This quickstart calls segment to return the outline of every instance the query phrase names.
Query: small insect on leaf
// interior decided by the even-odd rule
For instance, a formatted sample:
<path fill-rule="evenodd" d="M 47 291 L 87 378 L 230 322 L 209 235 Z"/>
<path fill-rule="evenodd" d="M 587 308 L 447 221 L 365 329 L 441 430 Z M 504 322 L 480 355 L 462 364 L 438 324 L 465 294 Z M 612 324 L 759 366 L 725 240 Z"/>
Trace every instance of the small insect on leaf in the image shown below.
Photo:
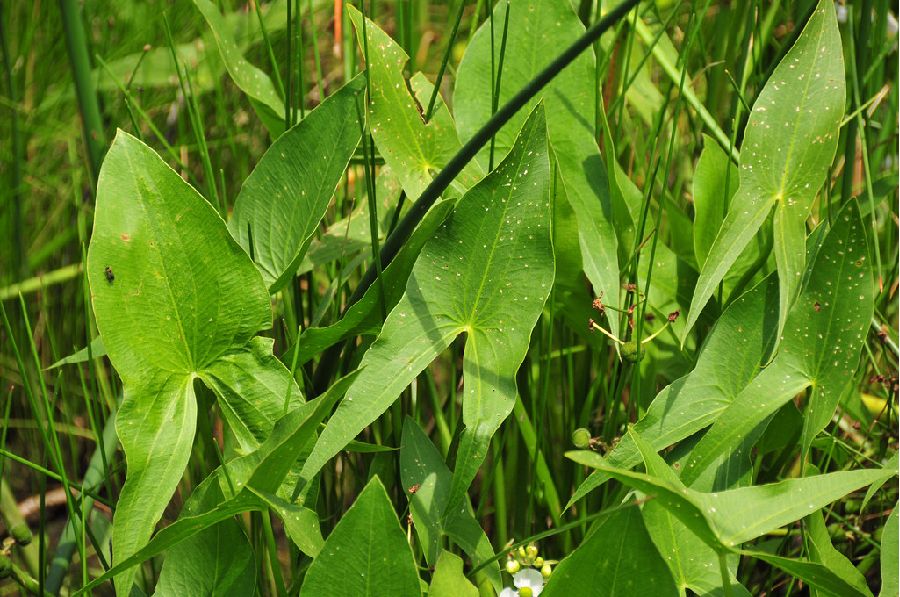
<path fill-rule="evenodd" d="M 112 284 L 115 278 L 115 276 L 110 266 L 106 266 L 104 272 L 105 277 L 108 283 Z"/>
<path fill-rule="evenodd" d="M 411 494 L 415 494 L 419 489 L 421 485 L 417 483 L 408 488 L 408 493 Z"/>

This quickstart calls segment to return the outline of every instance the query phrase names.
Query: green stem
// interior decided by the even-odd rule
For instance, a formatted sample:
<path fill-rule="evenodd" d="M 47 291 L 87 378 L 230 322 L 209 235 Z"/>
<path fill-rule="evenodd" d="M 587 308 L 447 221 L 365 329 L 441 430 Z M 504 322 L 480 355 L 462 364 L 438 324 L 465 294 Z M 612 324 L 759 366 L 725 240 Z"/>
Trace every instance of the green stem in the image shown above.
<path fill-rule="evenodd" d="M 76 94 L 82 118 L 83 132 L 91 170 L 92 179 L 95 187 L 103 156 L 105 145 L 105 141 L 98 99 L 93 79 L 87 41 L 78 2 L 74 0 L 59 0 L 68 54 L 75 84 Z"/>
<path fill-rule="evenodd" d="M 724 597 L 731 597 L 733 593 L 732 590 L 730 576 L 727 563 L 727 558 L 725 552 L 718 553 L 718 560 L 722 583 Z"/>
<path fill-rule="evenodd" d="M 439 70 L 438 71 L 432 92 L 426 111 L 425 118 L 426 122 L 430 121 L 439 92 L 445 70 L 450 57 L 464 10 L 466 2 L 466 0 L 459 0 L 459 5 L 454 24 L 452 28 Z"/>

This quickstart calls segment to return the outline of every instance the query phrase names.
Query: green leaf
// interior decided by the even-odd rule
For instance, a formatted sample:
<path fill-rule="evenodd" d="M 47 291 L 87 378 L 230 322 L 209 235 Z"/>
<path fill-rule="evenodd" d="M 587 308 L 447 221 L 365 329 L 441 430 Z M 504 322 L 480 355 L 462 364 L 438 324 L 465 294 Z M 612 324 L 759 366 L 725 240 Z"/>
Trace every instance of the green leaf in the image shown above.
<path fill-rule="evenodd" d="M 804 266 L 805 222 L 817 193 L 824 183 L 837 146 L 839 125 L 844 113 L 845 91 L 842 48 L 833 2 L 821 0 L 795 44 L 784 57 L 757 98 L 746 127 L 741 151 L 740 186 L 704 263 L 687 319 L 684 335 L 688 333 L 715 289 L 774 208 L 774 246 L 780 286 L 779 329 L 784 327 L 789 309 L 797 295 Z"/>
<path fill-rule="evenodd" d="M 232 38 L 225 20 L 214 3 L 209 0 L 194 0 L 194 4 L 203 16 L 211 30 L 226 70 L 234 82 L 249 98 L 252 106 L 269 131 L 273 138 L 277 138 L 284 130 L 284 103 L 269 77 L 261 70 L 246 60 Z"/>
<path fill-rule="evenodd" d="M 365 86 L 365 78 L 359 75 L 322 103 L 295 126 L 276 139 L 244 182 L 235 203 L 233 216 L 229 222 L 229 231 L 256 261 L 271 294 L 285 285 L 293 276 L 306 253 L 308 247 L 360 139 L 360 130 L 356 112 L 358 98 Z M 319 142 L 328 139 L 327 149 Z"/>
<path fill-rule="evenodd" d="M 91 358 L 97 359 L 106 355 L 106 351 L 101 338 L 97 336 L 90 342 L 90 351 L 87 346 L 79 350 L 72 354 L 57 361 L 46 369 L 51 370 L 67 364 L 76 364 L 86 362 Z"/>
<path fill-rule="evenodd" d="M 247 489 L 262 501 L 269 509 L 277 514 L 282 520 L 286 534 L 302 553 L 315 557 L 320 553 L 324 543 L 321 532 L 318 514 L 314 510 L 288 502 L 274 494 L 260 491 L 251 486 Z"/>
<path fill-rule="evenodd" d="M 638 509 L 634 507 L 626 507 L 597 522 L 578 548 L 564 559 L 553 571 L 542 593 L 545 597 L 580 595 L 608 596 L 631 595 L 652 595 L 657 596 L 678 595 L 672 576 L 650 539 Z"/>
<path fill-rule="evenodd" d="M 617 480 L 655 498 L 709 546 L 719 551 L 725 551 L 810 514 L 848 493 L 886 477 L 894 476 L 895 471 L 883 468 L 842 471 L 811 477 L 789 479 L 773 484 L 745 487 L 718 492 L 706 493 L 688 488 L 671 478 L 662 479 L 653 476 L 610 467 L 596 452 L 576 451 L 565 454 L 572 460 L 604 471 Z"/>
<path fill-rule="evenodd" d="M 404 421 L 400 454 L 400 469 L 402 484 L 406 490 L 414 525 L 427 561 L 433 565 L 441 552 L 442 535 L 447 534 L 468 554 L 476 567 L 493 558 L 493 549 L 489 540 L 474 517 L 468 504 L 461 510 L 454 510 L 454 515 L 444 522 L 441 515 L 446 510 L 452 476 L 440 453 L 417 424 L 408 416 Z M 501 587 L 500 571 L 498 563 L 494 562 L 483 569 L 498 592 Z M 417 491 L 408 491 L 415 486 Z"/>
<path fill-rule="evenodd" d="M 397 174 L 406 193 L 413 200 L 418 198 L 438 171 L 454 156 L 461 147 L 450 112 L 442 101 L 438 101 L 430 121 L 425 123 L 423 105 L 427 105 L 432 87 L 422 75 L 417 73 L 408 84 L 403 75 L 403 70 L 409 58 L 402 48 L 374 23 L 366 18 L 364 39 L 362 15 L 354 6 L 347 4 L 347 11 L 355 27 L 360 48 L 368 48 L 367 72 L 370 79 L 371 95 L 369 99 L 369 113 L 372 135 L 386 163 Z M 480 168 L 476 163 L 470 163 L 459 176 L 463 187 L 468 188 L 483 175 Z"/>
<path fill-rule="evenodd" d="M 101 576 L 88 583 L 81 591 L 87 591 L 114 577 L 121 579 L 126 571 L 130 571 L 133 578 L 134 566 L 171 548 L 202 531 L 243 512 L 265 510 L 267 506 L 249 491 L 244 491 L 233 498 L 220 503 L 213 508 L 200 513 L 180 517 L 178 521 L 161 530 L 145 545 L 126 558 L 122 558 Z"/>
<path fill-rule="evenodd" d="M 882 584 L 879 597 L 896 597 L 900 591 L 900 582 L 898 582 L 898 560 L 900 560 L 900 549 L 898 549 L 898 521 L 897 506 L 896 504 L 885 524 L 882 536 L 881 549 L 881 580 Z"/>
<path fill-rule="evenodd" d="M 322 396 L 299 407 L 278 421 L 271 435 L 256 452 L 235 459 L 218 468 L 198 485 L 186 503 L 177 521 L 158 532 L 145 546 L 126 557 L 120 557 L 110 569 L 86 586 L 85 590 L 92 588 L 158 554 L 223 520 L 246 511 L 273 509 L 284 518 L 286 531 L 293 541 L 308 554 L 315 555 L 321 548 L 321 536 L 317 525 L 310 524 L 317 519 L 314 511 L 287 503 L 271 493 L 281 484 L 289 468 L 312 437 L 319 424 L 343 395 L 356 376 L 356 371 L 338 381 Z"/>
<path fill-rule="evenodd" d="M 179 481 L 189 457 L 196 423 L 197 409 L 193 388 L 194 379 L 224 355 L 242 349 L 256 332 L 272 325 L 268 296 L 258 271 L 231 237 L 215 210 L 142 142 L 120 130 L 106 156 L 98 183 L 97 207 L 87 266 L 97 324 L 109 357 L 125 384 L 124 402 L 117 416 L 117 429 L 127 460 L 127 481 L 118 502 L 113 526 L 114 562 L 120 562 L 145 545 Z M 119 591 L 128 593 L 134 574 L 130 570 L 117 583 Z"/>
<path fill-rule="evenodd" d="M 739 178 L 739 171 L 718 143 L 704 134 L 703 148 L 695 170 L 692 185 L 694 212 L 694 251 L 697 263 L 704 264 L 714 243 L 716 234 L 724 219 L 732 199 L 738 188 Z"/>
<path fill-rule="evenodd" d="M 680 590 L 689 589 L 699 594 L 706 594 L 721 589 L 722 579 L 718 564 L 718 555 L 714 549 L 708 545 L 679 520 L 672 512 L 657 500 L 648 500 L 642 507 L 641 511 L 646 529 L 671 572 L 676 585 Z M 642 453 L 647 474 L 663 480 L 676 487 L 680 484 L 677 475 L 670 465 L 666 462 L 636 434 L 635 440 Z M 737 566 L 737 559 L 734 558 L 733 566 L 730 566 L 731 582 L 737 584 L 733 573 Z"/>
<path fill-rule="evenodd" d="M 845 386 L 858 366 L 859 353 L 873 314 L 873 285 L 865 235 L 855 201 L 841 211 L 818 252 L 805 289 L 791 310 L 778 352 L 770 364 L 742 390 L 694 449 L 681 478 L 687 485 L 723 456 L 734 451 L 748 438 L 757 439 L 764 427 L 764 422 L 784 404 L 806 388 L 810 388 L 809 399 L 804 419 L 802 446 L 807 449 L 814 436 L 829 423 Z"/>
<path fill-rule="evenodd" d="M 596 295 L 602 295 L 606 304 L 619 307 L 619 269 L 617 247 L 607 175 L 595 138 L 593 114 L 584 110 L 595 101 L 595 59 L 593 51 L 588 49 L 557 75 L 532 101 L 529 107 L 542 100 L 545 104 L 549 142 L 559 170 L 559 180 L 576 215 L 579 233 L 578 237 L 584 269 Z M 468 140 L 491 117 L 492 48 L 500 48 L 508 6 L 509 20 L 498 106 L 502 105 L 518 91 L 522 81 L 529 81 L 557 54 L 585 32 L 584 27 L 568 2 L 529 1 L 496 3 L 493 16 L 493 43 L 491 37 L 491 23 L 485 22 L 471 39 L 459 67 L 454 95 L 454 109 L 461 138 Z M 505 155 L 528 111 L 523 109 L 495 135 L 495 158 Z M 609 318 L 611 333 L 618 335 L 618 318 Z M 481 153 L 482 164 L 487 161 L 487 153 Z"/>
<path fill-rule="evenodd" d="M 246 537 L 236 522 L 229 518 L 197 534 L 168 550 L 154 593 L 161 597 L 193 594 L 214 595 L 249 595 L 254 593 L 256 584 L 256 565 L 253 552 Z"/>
<path fill-rule="evenodd" d="M 428 592 L 429 597 L 479 597 L 478 589 L 464 576 L 462 559 L 450 552 L 442 550 L 438 559 Z"/>
<path fill-rule="evenodd" d="M 818 511 L 805 518 L 810 556 L 810 560 L 827 568 L 844 582 L 852 587 L 857 595 L 871 597 L 872 593 L 868 588 L 866 580 L 862 573 L 854 566 L 850 560 L 833 546 L 822 512 Z"/>
<path fill-rule="evenodd" d="M 407 596 L 421 594 L 418 577 L 412 552 L 386 492 L 376 476 L 365 487 L 349 510 L 344 514 L 326 541 L 323 549 L 307 571 L 300 593 L 302 595 L 323 595 L 357 597 L 383 595 Z"/>
<path fill-rule="evenodd" d="M 549 170 L 543 109 L 537 106 L 523 128 L 513 150 L 498 168 L 461 198 L 452 214 L 423 249 L 408 280 L 405 295 L 387 317 L 381 334 L 362 359 L 361 373 L 323 432 L 302 472 L 308 480 L 335 454 L 390 406 L 397 396 L 459 333 L 467 333 L 464 362 L 465 394 L 463 415 L 466 427 L 461 439 L 448 509 L 460 501 L 483 460 L 491 436 L 512 409 L 516 393 L 514 376 L 527 351 L 531 332 L 551 288 L 554 268 L 550 237 Z"/>
<path fill-rule="evenodd" d="M 303 364 L 334 344 L 354 335 L 363 334 L 378 334 L 382 325 L 378 284 L 369 287 L 360 300 L 349 308 L 342 318 L 331 326 L 306 328 L 293 349 L 298 351 L 297 364 Z M 424 244 L 432 238 L 438 228 L 455 205 L 455 200 L 444 200 L 437 203 L 430 209 L 392 261 L 382 273 L 381 281 L 384 292 L 386 308 L 392 309 L 403 295 L 411 272 Z M 284 356 L 284 362 L 293 362 L 293 350 Z"/>

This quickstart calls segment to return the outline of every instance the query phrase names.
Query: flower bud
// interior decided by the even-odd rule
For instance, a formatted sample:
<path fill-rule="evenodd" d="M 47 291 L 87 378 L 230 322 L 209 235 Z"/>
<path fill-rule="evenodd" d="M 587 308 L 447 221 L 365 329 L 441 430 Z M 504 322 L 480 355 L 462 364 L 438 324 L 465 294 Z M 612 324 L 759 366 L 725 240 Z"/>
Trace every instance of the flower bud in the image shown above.
<path fill-rule="evenodd" d="M 535 568 L 539 568 L 543 566 L 544 562 L 543 558 L 541 557 L 536 557 L 533 564 Z"/>
<path fill-rule="evenodd" d="M 526 551 L 528 559 L 532 561 L 536 558 L 538 554 L 538 550 L 537 546 L 533 543 L 532 543 L 527 546 Z"/>
<path fill-rule="evenodd" d="M 517 560 L 513 559 L 509 559 L 506 564 L 506 569 L 508 573 L 512 575 L 516 573 L 521 569 L 521 565 Z"/>
<path fill-rule="evenodd" d="M 541 569 L 541 574 L 545 579 L 549 577 L 552 571 L 551 566 L 549 563 L 544 563 Z"/>
<path fill-rule="evenodd" d="M 590 446 L 591 435 L 589 430 L 581 426 L 572 432 L 571 439 L 574 446 L 580 449 L 588 449 Z"/>

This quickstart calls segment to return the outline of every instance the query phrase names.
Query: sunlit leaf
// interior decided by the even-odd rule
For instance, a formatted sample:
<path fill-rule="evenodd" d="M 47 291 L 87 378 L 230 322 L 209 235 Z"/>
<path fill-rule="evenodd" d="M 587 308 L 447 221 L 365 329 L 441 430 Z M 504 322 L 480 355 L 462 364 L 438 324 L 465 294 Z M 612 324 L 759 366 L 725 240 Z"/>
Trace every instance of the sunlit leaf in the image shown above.
<path fill-rule="evenodd" d="M 696 321 L 702 309 L 737 258 L 754 236 L 774 207 L 774 248 L 779 275 L 779 330 L 785 325 L 789 309 L 798 294 L 804 265 L 805 223 L 814 199 L 825 181 L 828 169 L 837 148 L 839 126 L 844 113 L 845 91 L 842 48 L 833 2 L 821 0 L 796 42 L 777 67 L 758 96 L 747 124 L 741 149 L 740 185 L 704 263 L 687 319 L 686 334 Z"/>
<path fill-rule="evenodd" d="M 431 119 L 426 123 L 423 116 L 432 87 L 420 73 L 408 83 L 403 74 L 403 70 L 409 58 L 400 46 L 374 23 L 366 18 L 364 39 L 362 14 L 353 6 L 347 3 L 347 10 L 356 29 L 360 50 L 368 52 L 367 74 L 370 78 L 371 96 L 369 105 L 372 135 L 385 161 L 398 176 L 407 195 L 415 201 L 437 173 L 461 147 L 450 112 L 441 100 L 437 102 Z M 458 177 L 465 189 L 481 178 L 481 170 L 476 163 L 470 163 Z"/>
<path fill-rule="evenodd" d="M 838 216 L 817 254 L 807 285 L 791 310 L 775 358 L 736 397 L 694 449 L 681 478 L 688 484 L 725 454 L 731 453 L 749 437 L 757 438 L 762 433 L 764 421 L 798 393 L 810 387 L 802 438 L 804 448 L 808 447 L 813 437 L 829 423 L 845 386 L 858 365 L 859 354 L 873 313 L 874 292 L 865 235 L 855 202 L 849 204 Z"/>
<path fill-rule="evenodd" d="M 500 166 L 465 195 L 432 239 L 424 246 L 407 283 L 405 295 L 389 315 L 380 335 L 361 361 L 361 373 L 319 439 L 303 470 L 304 478 L 311 479 L 323 464 L 390 406 L 404 388 L 461 332 L 467 335 L 464 364 L 465 391 L 463 417 L 466 427 L 460 443 L 448 508 L 460 501 L 484 458 L 490 438 L 512 409 L 516 393 L 514 376 L 527 351 L 530 334 L 552 285 L 554 264 L 550 241 L 549 170 L 543 110 L 538 106 L 524 126 L 515 147 Z"/>
<path fill-rule="evenodd" d="M 328 537 L 322 550 L 307 571 L 300 594 L 313 596 L 326 595 L 355 597 L 389 595 L 403 596 L 420 595 L 419 580 L 412 552 L 385 490 L 379 479 L 375 477 L 365 487 Z"/>
<path fill-rule="evenodd" d="M 284 130 L 284 103 L 268 75 L 245 59 L 231 36 L 231 32 L 217 6 L 210 0 L 194 0 L 194 4 L 203 16 L 211 30 L 223 62 L 228 73 L 237 86 L 247 95 L 253 107 L 273 137 L 278 137 Z"/>
<path fill-rule="evenodd" d="M 182 474 L 190 453 L 198 411 L 193 389 L 194 380 L 224 355 L 244 348 L 256 332 L 272 325 L 267 293 L 257 270 L 230 236 L 215 210 L 143 143 L 120 130 L 107 155 L 100 173 L 96 215 L 87 264 L 97 325 L 109 357 L 125 383 L 125 398 L 117 417 L 118 434 L 127 458 L 127 481 L 117 504 L 113 534 L 115 562 L 123 561 L 147 542 Z M 127 571 L 116 585 L 124 593 L 130 588 L 134 571 Z"/>
<path fill-rule="evenodd" d="M 360 139 L 360 129 L 356 109 L 366 80 L 361 76 L 357 76 L 306 116 L 302 121 L 276 139 L 244 182 L 235 203 L 233 216 L 229 222 L 229 230 L 256 262 L 270 291 L 274 292 L 289 281 L 299 266 Z M 323 138 L 328 140 L 327 147 L 322 145 Z"/>
<path fill-rule="evenodd" d="M 619 306 L 619 270 L 616 233 L 612 223 L 612 209 L 605 166 L 595 139 L 593 106 L 595 98 L 595 58 L 592 49 L 577 56 L 572 64 L 558 74 L 531 102 L 543 101 L 546 107 L 548 136 L 553 156 L 558 166 L 559 181 L 577 218 L 579 243 L 583 267 L 596 295 L 603 295 L 605 304 Z M 509 19 L 498 105 L 502 105 L 518 91 L 523 82 L 532 78 L 560 51 L 584 33 L 584 27 L 569 2 L 530 1 L 496 3 L 492 21 L 486 21 L 469 42 L 458 71 L 453 100 L 460 135 L 464 140 L 472 137 L 491 115 L 492 62 L 501 45 L 507 8 Z M 509 151 L 516 133 L 529 112 L 522 110 L 495 135 L 495 163 Z M 618 318 L 609 318 L 612 334 L 618 334 Z M 483 165 L 487 162 L 490 149 L 486 147 L 480 156 Z"/>

